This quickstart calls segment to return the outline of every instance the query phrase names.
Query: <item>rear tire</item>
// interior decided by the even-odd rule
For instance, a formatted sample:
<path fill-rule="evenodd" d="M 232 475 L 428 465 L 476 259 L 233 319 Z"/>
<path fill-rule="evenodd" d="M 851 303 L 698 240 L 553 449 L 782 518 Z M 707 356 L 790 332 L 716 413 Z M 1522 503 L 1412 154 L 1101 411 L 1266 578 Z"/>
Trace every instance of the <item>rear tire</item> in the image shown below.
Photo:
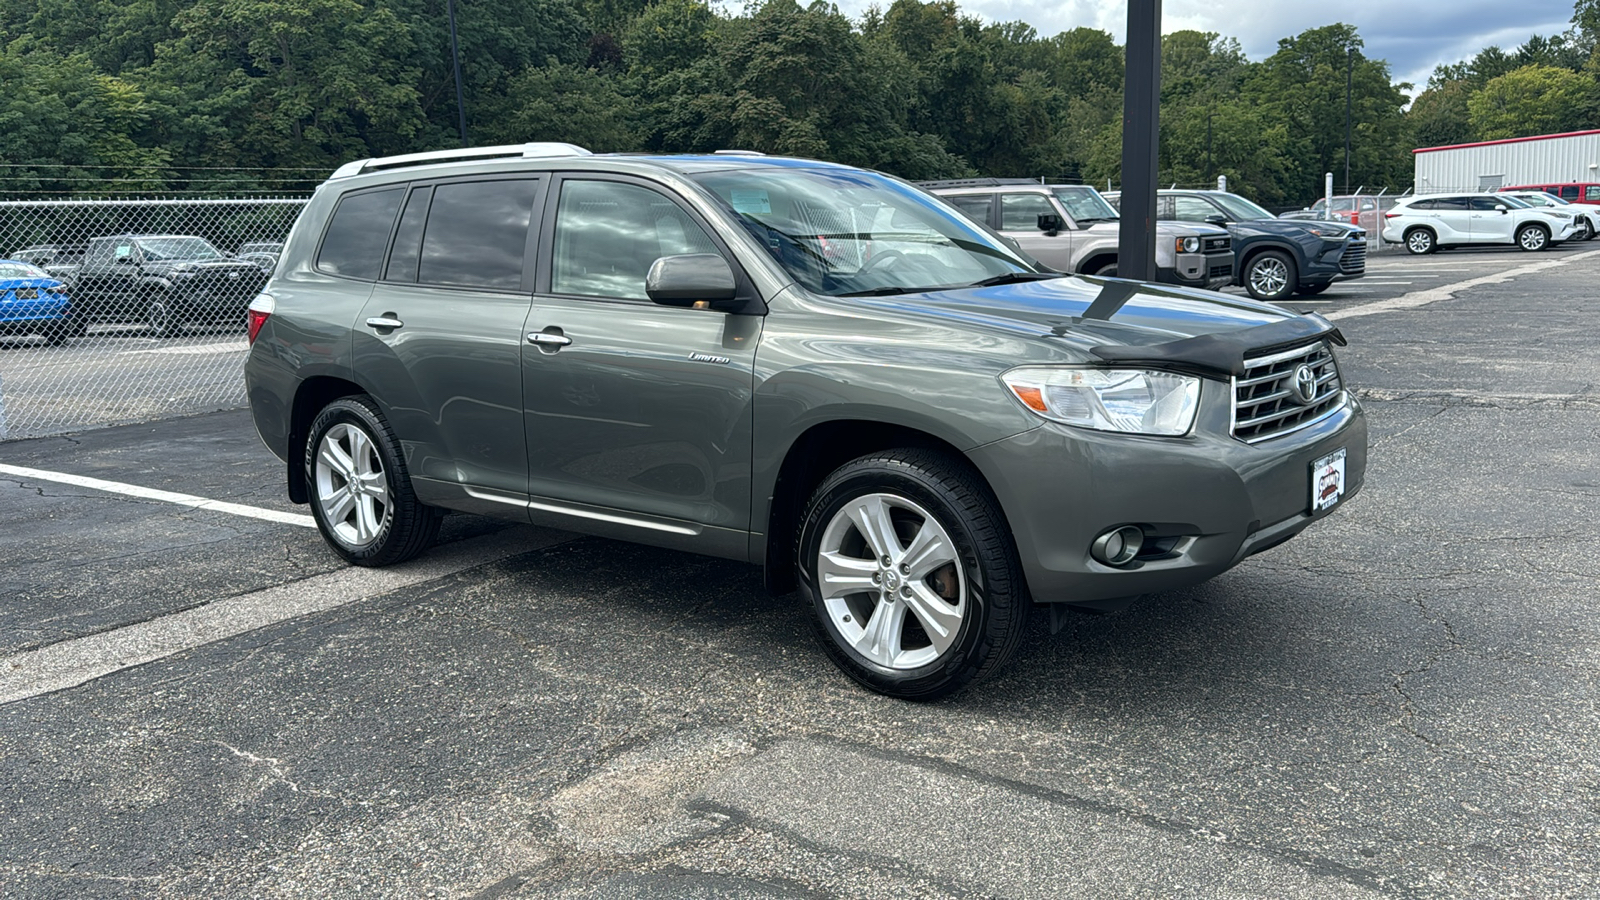
<path fill-rule="evenodd" d="M 305 475 L 313 516 L 325 540 L 336 553 L 354 566 L 379 567 L 411 560 L 431 547 L 437 536 L 444 511 L 424 505 L 415 497 L 397 438 L 374 401 L 368 395 L 352 395 L 327 404 L 312 423 L 305 450 Z"/>
<path fill-rule="evenodd" d="M 942 453 L 906 448 L 860 458 L 839 467 L 819 485 L 806 506 L 797 542 L 797 580 L 809 606 L 813 628 L 828 655 L 847 675 L 873 691 L 908 700 L 932 700 L 954 692 L 999 670 L 1016 653 L 1031 607 L 1012 537 L 992 493 L 970 468 Z"/>
<path fill-rule="evenodd" d="M 1438 249 L 1436 236 L 1429 228 L 1415 228 L 1405 234 L 1405 246 L 1412 255 L 1423 255 L 1431 253 Z"/>

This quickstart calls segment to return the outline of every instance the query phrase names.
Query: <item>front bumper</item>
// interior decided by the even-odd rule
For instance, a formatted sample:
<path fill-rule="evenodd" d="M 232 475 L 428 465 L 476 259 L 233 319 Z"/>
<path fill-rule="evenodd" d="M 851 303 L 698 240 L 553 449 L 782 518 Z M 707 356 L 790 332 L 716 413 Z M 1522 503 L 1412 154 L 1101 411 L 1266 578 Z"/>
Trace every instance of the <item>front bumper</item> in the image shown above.
<path fill-rule="evenodd" d="M 1250 446 L 1229 436 L 1230 385 L 1210 380 L 1203 382 L 1201 411 L 1193 435 L 1183 438 L 1160 438 L 1106 433 L 1049 424 L 968 452 L 998 496 L 1014 536 L 1034 601 L 1091 606 L 1147 593 L 1174 590 L 1209 579 L 1247 557 L 1286 540 L 1343 505 L 1362 486 L 1367 454 L 1367 430 L 1363 412 L 1352 394 L 1339 414 L 1301 431 Z M 1090 546 L 1106 530 L 1123 525 L 1142 525 L 1149 537 L 1173 546 L 1160 558 L 1141 559 L 1136 568 L 1113 568 L 1091 559 Z M 1311 463 L 1341 448 L 1346 451 L 1346 491 L 1338 506 L 1315 514 L 1310 513 Z"/>
<path fill-rule="evenodd" d="M 1175 267 L 1157 267 L 1156 282 L 1208 289 L 1218 289 L 1234 282 L 1235 255 L 1230 249 L 1222 252 L 1198 253 L 1182 253 L 1174 254 Z"/>

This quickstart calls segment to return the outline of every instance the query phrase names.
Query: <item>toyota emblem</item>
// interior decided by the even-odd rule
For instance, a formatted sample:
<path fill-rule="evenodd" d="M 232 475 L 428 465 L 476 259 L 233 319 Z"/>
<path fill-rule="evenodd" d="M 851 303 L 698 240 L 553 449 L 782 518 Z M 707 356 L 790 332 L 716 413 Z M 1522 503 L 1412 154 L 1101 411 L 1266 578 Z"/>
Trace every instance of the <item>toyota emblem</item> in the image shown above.
<path fill-rule="evenodd" d="M 1310 404 L 1315 398 L 1318 386 L 1315 370 L 1310 365 L 1302 364 L 1295 370 L 1292 389 L 1293 394 L 1296 400 L 1303 405 Z"/>

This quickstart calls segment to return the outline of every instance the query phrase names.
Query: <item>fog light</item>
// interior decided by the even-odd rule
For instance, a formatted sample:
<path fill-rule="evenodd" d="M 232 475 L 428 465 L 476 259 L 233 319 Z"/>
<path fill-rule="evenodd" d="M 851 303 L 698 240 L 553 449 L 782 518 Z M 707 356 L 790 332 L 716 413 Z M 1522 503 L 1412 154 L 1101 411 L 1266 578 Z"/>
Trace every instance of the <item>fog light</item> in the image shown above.
<path fill-rule="evenodd" d="M 1141 550 L 1144 542 L 1144 533 L 1140 527 L 1129 525 L 1112 529 L 1099 536 L 1091 546 L 1091 556 L 1097 561 L 1110 566 L 1117 567 L 1125 566 L 1132 562 Z"/>

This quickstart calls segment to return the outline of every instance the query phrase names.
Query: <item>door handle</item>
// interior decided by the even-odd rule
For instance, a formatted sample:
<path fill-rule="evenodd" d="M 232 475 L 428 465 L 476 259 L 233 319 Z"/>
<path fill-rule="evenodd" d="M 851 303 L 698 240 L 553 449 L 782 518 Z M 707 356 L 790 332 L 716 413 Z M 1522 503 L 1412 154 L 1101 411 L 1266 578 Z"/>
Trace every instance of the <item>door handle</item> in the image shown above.
<path fill-rule="evenodd" d="M 560 347 L 570 345 L 572 340 L 560 333 L 544 332 L 528 333 L 527 340 L 531 343 L 552 347 Z"/>
<path fill-rule="evenodd" d="M 383 316 L 367 318 L 366 322 L 367 326 L 377 329 L 396 329 L 402 327 L 404 323 L 392 314 L 386 314 Z"/>

